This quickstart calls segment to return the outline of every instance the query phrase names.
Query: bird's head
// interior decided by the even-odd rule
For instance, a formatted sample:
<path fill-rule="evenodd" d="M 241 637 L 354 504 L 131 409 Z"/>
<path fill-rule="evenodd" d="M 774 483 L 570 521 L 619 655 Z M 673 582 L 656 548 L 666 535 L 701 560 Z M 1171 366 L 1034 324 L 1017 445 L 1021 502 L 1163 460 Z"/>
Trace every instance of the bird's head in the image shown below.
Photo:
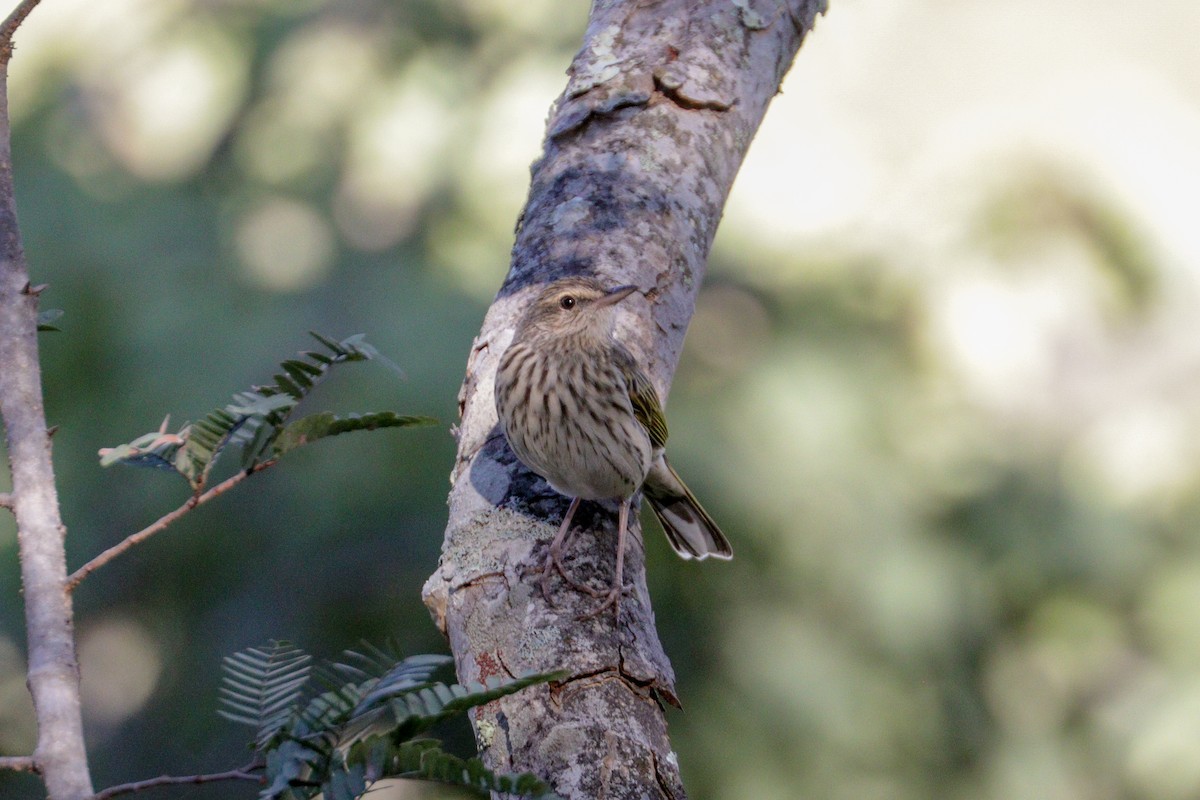
<path fill-rule="evenodd" d="M 561 337 L 574 338 L 578 337 L 604 339 L 611 334 L 617 304 L 638 290 L 635 286 L 629 285 L 608 288 L 592 277 L 568 277 L 553 282 L 546 286 L 528 308 L 518 324 L 516 338 L 556 339 Z"/>

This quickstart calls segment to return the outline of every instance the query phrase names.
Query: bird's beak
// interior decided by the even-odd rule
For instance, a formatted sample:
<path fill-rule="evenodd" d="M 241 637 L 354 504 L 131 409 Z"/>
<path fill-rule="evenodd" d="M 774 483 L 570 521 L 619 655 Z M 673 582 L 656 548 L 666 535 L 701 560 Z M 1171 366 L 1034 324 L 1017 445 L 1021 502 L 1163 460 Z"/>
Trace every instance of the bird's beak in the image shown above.
<path fill-rule="evenodd" d="M 638 290 L 637 286 L 633 285 L 624 285 L 608 290 L 606 294 L 594 302 L 594 307 L 603 307 L 613 305 L 623 300 Z"/>

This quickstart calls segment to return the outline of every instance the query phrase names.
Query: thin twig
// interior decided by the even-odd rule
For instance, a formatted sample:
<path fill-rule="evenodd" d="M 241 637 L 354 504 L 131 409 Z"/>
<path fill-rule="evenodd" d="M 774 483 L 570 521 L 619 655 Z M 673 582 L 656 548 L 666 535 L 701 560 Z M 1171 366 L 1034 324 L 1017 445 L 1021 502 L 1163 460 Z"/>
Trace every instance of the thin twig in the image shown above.
<path fill-rule="evenodd" d="M 92 800 L 105 800 L 125 794 L 134 793 L 147 789 L 160 786 L 175 785 L 200 784 L 223 781 L 241 780 L 262 783 L 263 777 L 252 772 L 256 765 L 248 765 L 242 768 L 220 773 L 188 776 L 163 776 L 110 787 L 95 794 Z"/>
<path fill-rule="evenodd" d="M 13 495 L 9 493 L 0 493 L 0 508 L 3 508 L 11 510 L 15 510 L 15 499 Z"/>
<path fill-rule="evenodd" d="M 119 543 L 109 548 L 90 560 L 68 577 L 65 587 L 69 594 L 91 573 L 131 548 L 161 531 L 193 509 L 217 497 L 233 488 L 246 478 L 273 465 L 276 461 L 268 461 L 255 465 L 250 471 L 241 471 L 201 494 L 192 496 L 183 504 L 140 531 L 129 536 Z"/>
<path fill-rule="evenodd" d="M 0 25 L 0 50 L 4 51 L 2 57 L 6 62 L 11 53 L 11 39 L 16 30 L 35 7 L 39 4 L 40 0 L 23 0 Z"/>
<path fill-rule="evenodd" d="M 40 772 L 37 762 L 32 756 L 22 756 L 20 757 L 0 757 L 0 770 L 36 773 Z"/>

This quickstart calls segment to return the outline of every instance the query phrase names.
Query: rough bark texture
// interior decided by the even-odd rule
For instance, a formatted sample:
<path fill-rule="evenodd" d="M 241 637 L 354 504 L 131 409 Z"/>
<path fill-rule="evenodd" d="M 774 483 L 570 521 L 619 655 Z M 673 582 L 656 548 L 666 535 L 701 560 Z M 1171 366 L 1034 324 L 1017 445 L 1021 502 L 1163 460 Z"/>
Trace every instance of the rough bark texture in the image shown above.
<path fill-rule="evenodd" d="M 625 566 L 634 587 L 620 613 L 577 620 L 597 602 L 554 579 L 547 602 L 537 585 L 547 546 L 569 502 L 518 463 L 498 429 L 493 399 L 493 372 L 521 311 L 542 284 L 568 274 L 594 275 L 613 285 L 633 282 L 649 292 L 626 301 L 617 335 L 644 364 L 665 399 L 727 194 L 755 131 L 815 16 L 825 9 L 822 0 L 663 0 L 595 0 L 583 48 L 570 66 L 568 86 L 551 111 L 543 156 L 533 167 L 530 195 L 518 228 L 511 269 L 472 348 L 460 400 L 459 446 L 441 566 L 425 585 L 425 602 L 448 637 L 463 681 L 564 668 L 573 676 L 559 684 L 525 692 L 482 708 L 474 720 L 480 748 L 493 768 L 538 773 L 566 798 L 684 798 L 679 769 L 668 740 L 662 702 L 675 703 L 674 675 L 656 633 L 645 581 L 642 541 L 635 527 Z M 573 576 L 599 587 L 611 581 L 615 552 L 615 510 L 592 503 L 582 504 L 566 563 Z M 700 572 L 719 565 L 679 563 L 678 568 Z"/>
<path fill-rule="evenodd" d="M 72 606 L 66 587 L 64 529 L 60 516 L 51 459 L 51 444 L 45 421 L 36 334 L 37 290 L 31 288 L 17 225 L 13 189 L 7 101 L 8 44 L 0 58 L 0 412 L 3 418 L 13 485 L 13 509 L 17 521 L 29 654 L 28 684 L 33 698 L 38 725 L 38 745 L 32 761 L 42 775 L 51 800 L 75 800 L 93 795 L 82 731 L 78 674 L 73 633 Z"/>

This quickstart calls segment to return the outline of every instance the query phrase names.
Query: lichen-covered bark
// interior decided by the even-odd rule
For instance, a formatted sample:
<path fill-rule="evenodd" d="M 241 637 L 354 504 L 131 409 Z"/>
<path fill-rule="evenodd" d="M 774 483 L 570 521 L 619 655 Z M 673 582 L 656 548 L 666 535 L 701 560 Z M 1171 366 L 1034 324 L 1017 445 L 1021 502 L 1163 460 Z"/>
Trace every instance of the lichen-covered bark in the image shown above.
<path fill-rule="evenodd" d="M 634 586 L 617 619 L 610 613 L 579 620 L 597 602 L 554 579 L 548 600 L 539 589 L 540 565 L 568 502 L 516 461 L 498 428 L 492 393 L 495 367 L 522 309 L 542 284 L 567 274 L 592 274 L 613 285 L 633 282 L 648 292 L 625 301 L 617 335 L 643 363 L 665 399 L 727 194 L 755 131 L 804 37 L 824 7 L 822 0 L 662 0 L 595 0 L 584 45 L 569 69 L 570 80 L 550 115 L 543 157 L 533 166 L 529 198 L 518 227 L 511 268 L 471 352 L 460 400 L 459 446 L 441 566 L 425 585 L 425 602 L 449 638 L 462 680 L 565 668 L 572 678 L 485 706 L 474 718 L 480 749 L 493 768 L 538 773 L 569 799 L 686 797 L 667 735 L 662 703 L 675 703 L 674 675 L 656 633 L 646 585 L 641 537 L 633 535 L 625 569 Z M 584 502 L 566 562 L 573 575 L 601 587 L 611 580 L 615 552 L 615 511 Z M 679 563 L 678 569 L 702 571 L 720 566 Z"/>

